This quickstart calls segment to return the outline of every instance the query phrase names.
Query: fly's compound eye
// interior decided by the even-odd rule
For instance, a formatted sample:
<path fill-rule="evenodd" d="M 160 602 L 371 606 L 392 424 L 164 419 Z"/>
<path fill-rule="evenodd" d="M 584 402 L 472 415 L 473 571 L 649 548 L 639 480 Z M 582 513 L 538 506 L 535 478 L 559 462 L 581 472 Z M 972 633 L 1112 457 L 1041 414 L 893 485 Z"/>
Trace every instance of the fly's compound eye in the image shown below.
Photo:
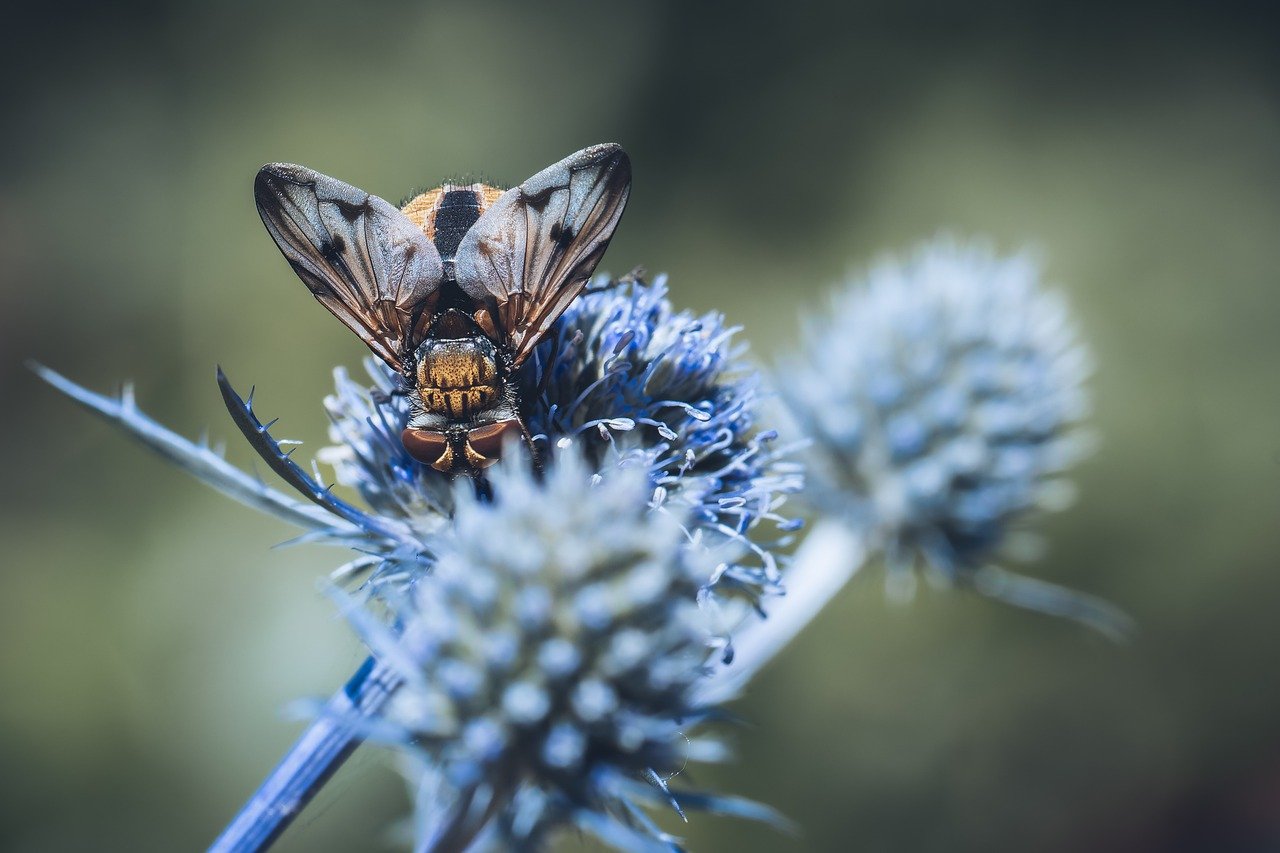
<path fill-rule="evenodd" d="M 505 444 L 509 442 L 513 443 L 521 439 L 524 433 L 518 420 L 509 419 L 469 430 L 467 434 L 465 447 L 468 463 L 478 469 L 488 467 L 497 461 Z"/>
<path fill-rule="evenodd" d="M 453 453 L 447 436 L 435 431 L 415 429 L 404 429 L 402 433 L 402 442 L 405 448 L 413 458 L 438 470 L 447 473 L 453 469 Z"/>

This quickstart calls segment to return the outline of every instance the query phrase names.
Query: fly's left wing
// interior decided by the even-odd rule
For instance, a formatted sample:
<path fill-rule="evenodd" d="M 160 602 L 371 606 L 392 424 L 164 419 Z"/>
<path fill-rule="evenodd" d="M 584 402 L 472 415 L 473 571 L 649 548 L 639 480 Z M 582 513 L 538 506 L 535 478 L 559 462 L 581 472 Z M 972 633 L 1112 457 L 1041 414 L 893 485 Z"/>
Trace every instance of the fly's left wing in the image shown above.
<path fill-rule="evenodd" d="M 443 279 L 443 263 L 435 246 L 418 227 L 390 203 L 347 184 L 304 167 L 288 164 L 270 164 L 259 170 L 254 187 L 255 200 L 263 222 L 288 262 L 320 303 L 363 340 L 376 355 L 398 372 L 405 370 L 409 355 L 421 337 L 429 300 L 437 294 Z"/>
<path fill-rule="evenodd" d="M 456 283 L 468 296 L 492 308 L 497 325 L 513 352 L 516 366 L 526 359 L 558 318 L 584 288 L 605 250 L 625 207 L 632 181 L 628 155 L 617 144 L 601 144 L 584 149 L 545 169 L 500 196 L 477 220 L 461 241 L 454 259 Z"/>

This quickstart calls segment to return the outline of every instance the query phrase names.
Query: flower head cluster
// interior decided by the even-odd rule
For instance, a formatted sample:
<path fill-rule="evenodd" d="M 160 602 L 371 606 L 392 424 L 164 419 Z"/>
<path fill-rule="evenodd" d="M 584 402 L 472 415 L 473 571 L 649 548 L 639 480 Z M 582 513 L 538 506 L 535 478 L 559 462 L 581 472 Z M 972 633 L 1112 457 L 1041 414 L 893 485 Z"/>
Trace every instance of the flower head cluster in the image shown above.
<path fill-rule="evenodd" d="M 665 837 L 638 806 L 651 801 L 773 819 L 767 809 L 694 792 L 673 793 L 666 782 L 689 761 L 716 759 L 720 746 L 686 736 L 709 700 L 696 698 L 711 661 L 723 669 L 730 662 L 729 636 L 761 597 L 778 589 L 778 567 L 758 528 L 772 526 L 783 539 L 796 525 L 778 513 L 783 500 L 801 487 L 799 469 L 755 422 L 760 386 L 720 315 L 694 316 L 671 309 L 663 282 L 600 282 L 571 305 L 519 374 L 523 409 L 546 477 L 535 477 L 516 453 L 490 471 L 487 504 L 468 479 L 451 480 L 410 457 L 399 440 L 410 408 L 399 376 L 371 362 L 372 388 L 337 371 L 335 392 L 325 400 L 333 443 L 317 456 L 362 498 L 360 506 L 332 493 L 316 465 L 304 468 L 256 411 L 252 392 L 243 398 L 219 370 L 219 387 L 233 421 L 270 470 L 295 491 L 281 492 L 227 462 L 219 450 L 179 437 L 137 410 L 130 392 L 117 399 L 94 394 L 44 369 L 47 380 L 164 456 L 233 498 L 306 529 L 303 539 L 350 547 L 360 555 L 337 574 L 369 574 L 373 610 L 355 609 L 350 616 L 390 675 L 373 685 L 378 698 L 397 690 L 393 710 L 377 713 L 382 699 L 358 702 L 363 716 L 350 724 L 373 739 L 388 736 L 425 760 L 416 777 L 427 834 L 446 849 L 481 831 L 505 846 L 532 846 L 555 827 L 572 823 L 623 849 L 666 849 Z M 302 756 L 296 772 L 310 774 L 309 756 Z M 262 814 L 287 807 L 272 799 Z"/>
<path fill-rule="evenodd" d="M 939 577 L 999 594 L 1009 592 L 1008 575 L 997 590 L 992 574 L 979 572 L 1007 540 L 1013 527 L 1032 511 L 1062 506 L 1070 491 L 1059 475 L 1082 455 L 1088 443 L 1078 425 L 1088 409 L 1084 383 L 1091 366 L 1061 295 L 1041 289 L 1039 266 L 1027 254 L 1001 258 L 986 246 L 943 239 L 919 248 L 908 260 L 882 262 L 860 283 L 837 296 L 829 316 L 809 324 L 804 336 L 808 348 L 783 368 L 782 393 L 810 439 L 811 496 L 819 508 L 853 522 L 882 545 L 899 581 L 910 581 L 910 567 L 922 559 Z M 1020 603 L 1055 609 L 1044 597 L 1022 596 Z"/>
<path fill-rule="evenodd" d="M 357 611 L 354 621 L 378 658 L 394 667 L 404 682 L 393 702 L 371 723 L 370 731 L 425 759 L 411 778 L 420 787 L 422 848 L 461 849 L 483 830 L 522 850 L 537 843 L 558 826 L 574 825 L 626 849 L 646 849 L 664 838 L 636 805 L 645 801 L 711 806 L 722 803 L 742 812 L 741 804 L 673 793 L 663 780 L 680 772 L 688 761 L 715 757 L 718 745 L 692 740 L 684 733 L 704 713 L 693 701 L 694 687 L 703 676 L 715 631 L 696 599 L 708 573 L 706 551 L 692 547 L 674 515 L 650 511 L 651 488 L 643 469 L 629 468 L 596 475 L 574 449 L 561 453 L 540 482 L 516 459 L 495 466 L 493 502 L 480 502 L 466 489 L 456 491 L 454 525 L 436 541 L 436 564 L 430 576 L 392 600 L 397 633 Z"/>
<path fill-rule="evenodd" d="M 335 391 L 325 401 L 333 444 L 318 455 L 364 502 L 359 507 L 332 493 L 316 467 L 304 470 L 219 371 L 219 385 L 233 420 L 270 469 L 297 492 L 285 495 L 233 466 L 205 443 L 191 443 L 144 416 L 127 391 L 117 399 L 96 395 L 41 367 L 45 379 L 223 493 L 306 529 L 305 538 L 351 547 L 361 555 L 344 570 L 370 573 L 373 610 L 351 601 L 347 614 L 389 677 L 377 679 L 377 701 L 341 694 L 324 714 L 370 738 L 389 742 L 412 761 L 422 850 L 456 850 L 487 841 L 502 849 L 535 849 L 561 828 L 576 827 L 621 850 L 668 850 L 673 842 L 641 808 L 654 803 L 773 819 L 767 808 L 672 787 L 688 762 L 718 759 L 724 749 L 690 731 L 758 671 L 850 577 L 865 552 L 879 547 L 887 554 L 892 577 L 911 580 L 922 563 L 937 577 L 1017 604 L 1073 617 L 1115 634 L 1125 618 L 1100 601 L 986 565 L 1028 514 L 1063 504 L 1063 471 L 1081 455 L 1089 362 L 1061 299 L 1040 289 L 1038 267 L 1026 256 L 1000 258 L 984 246 L 942 241 L 921 248 L 909 261 L 883 263 L 805 331 L 805 349 L 784 366 L 778 392 L 809 439 L 810 499 L 826 519 L 803 545 L 784 598 L 768 619 L 743 623 L 743 612 L 780 587 L 773 551 L 797 525 L 780 508 L 801 485 L 799 469 L 755 421 L 763 392 L 721 316 L 674 312 L 663 280 L 599 282 L 572 303 L 518 373 L 521 405 L 542 473 L 514 452 L 489 471 L 485 499 L 468 479 L 452 480 L 411 458 L 399 440 L 411 408 L 400 377 L 371 360 L 372 388 L 337 370 Z M 272 792 L 259 812 L 272 816 L 297 804 Z M 300 779 L 331 769 L 300 755 Z M 741 638 L 737 661 L 723 649 L 733 631 Z M 777 542 L 763 542 L 761 528 L 776 530 Z"/>
<path fill-rule="evenodd" d="M 757 429 L 756 412 L 762 396 L 756 373 L 747 366 L 720 314 L 697 316 L 671 308 L 663 278 L 649 285 L 633 279 L 597 283 L 571 305 L 525 365 L 520 376 L 525 415 L 540 457 L 547 458 L 574 444 L 597 472 L 616 467 L 638 467 L 647 471 L 655 505 L 670 504 L 708 539 L 735 539 L 746 545 L 753 559 L 729 562 L 715 578 L 719 592 L 745 592 L 751 602 L 777 589 L 778 572 L 771 550 L 746 533 L 764 521 L 785 532 L 796 524 L 778 513 L 782 502 L 802 484 L 797 466 L 783 458 L 787 450 L 774 447 L 775 431 Z M 371 361 L 372 390 L 337 370 L 335 392 L 326 399 L 334 445 L 321 451 L 320 459 L 334 466 L 339 483 L 356 488 L 372 509 L 430 534 L 454 511 L 447 477 L 411 459 L 398 438 L 410 414 L 396 375 Z"/>
<path fill-rule="evenodd" d="M 756 569 L 735 562 L 720 575 L 721 584 L 757 593 L 774 589 L 778 573 L 771 553 L 744 535 L 763 520 L 783 531 L 795 530 L 799 523 L 778 513 L 786 496 L 801 489 L 800 466 L 787 460 L 788 448 L 775 448 L 776 430 L 757 430 L 756 416 L 763 395 L 757 371 L 743 360 L 744 346 L 733 341 L 737 328 L 725 327 L 723 315 L 675 312 L 668 298 L 664 276 L 649 284 L 632 279 L 603 284 L 584 295 L 567 310 L 551 336 L 537 350 L 528 379 L 533 432 L 559 444 L 576 440 L 593 466 L 638 466 L 648 470 L 658 504 L 671 503 L 689 517 L 690 524 L 715 538 L 729 537 L 753 549 L 760 562 Z"/>

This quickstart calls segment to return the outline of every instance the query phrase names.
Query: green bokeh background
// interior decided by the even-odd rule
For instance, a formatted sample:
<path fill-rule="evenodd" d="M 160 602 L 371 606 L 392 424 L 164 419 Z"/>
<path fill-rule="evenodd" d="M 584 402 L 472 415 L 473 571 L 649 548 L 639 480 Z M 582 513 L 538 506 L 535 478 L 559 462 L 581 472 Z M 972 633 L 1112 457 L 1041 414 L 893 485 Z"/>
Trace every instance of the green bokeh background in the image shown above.
<path fill-rule="evenodd" d="M 357 365 L 364 348 L 308 298 L 260 227 L 249 183 L 263 161 L 299 161 L 392 199 L 463 172 L 511 184 L 589 142 L 621 141 L 636 165 L 632 203 L 604 267 L 668 271 L 678 305 L 726 312 L 765 360 L 795 342 L 797 311 L 862 265 L 941 230 L 991 236 L 1002 249 L 1038 244 L 1052 279 L 1069 294 L 1100 366 L 1094 382 L 1100 449 L 1079 471 L 1080 502 L 1044 524 L 1051 550 L 1034 572 L 1114 599 L 1141 623 L 1138 640 L 1119 648 L 1064 623 L 926 589 L 910 606 L 889 606 L 874 575 L 861 577 L 738 702 L 738 761 L 698 779 L 775 805 L 803 827 L 799 837 L 697 815 L 684 831 L 695 850 L 1280 850 L 1280 565 L 1280 335 L 1280 68 L 1277 25 L 1262 3 L 858 2 L 820 7 L 794 2 L 715 8 L 671 1 L 622 5 L 367 2 L 66 4 L 8 14 L 0 72 L 5 133 L 0 136 L 0 380 L 3 384 L 0 620 L 0 848 L 19 851 L 196 849 L 210 839 L 300 730 L 280 712 L 294 698 L 329 693 L 363 658 L 316 584 L 344 555 L 316 547 L 271 550 L 293 531 L 227 501 L 140 450 L 39 383 L 21 365 L 32 356 L 99 390 L 132 376 L 145 409 L 190 436 L 209 424 L 239 464 L 253 464 L 222 410 L 212 375 L 219 362 L 238 385 L 258 384 L 260 409 L 314 449 L 325 437 L 321 403 L 333 364 Z M 377 850 L 406 804 L 400 781 L 378 753 L 363 749 L 279 845 L 287 851 Z"/>

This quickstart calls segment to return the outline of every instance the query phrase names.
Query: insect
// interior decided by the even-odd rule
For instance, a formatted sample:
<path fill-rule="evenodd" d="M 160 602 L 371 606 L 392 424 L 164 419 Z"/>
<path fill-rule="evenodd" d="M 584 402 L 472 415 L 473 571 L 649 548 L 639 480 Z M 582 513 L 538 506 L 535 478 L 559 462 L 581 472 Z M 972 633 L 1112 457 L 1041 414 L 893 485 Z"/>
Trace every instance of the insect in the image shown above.
<path fill-rule="evenodd" d="M 269 164 L 258 171 L 253 192 L 260 217 L 288 262 L 320 303 L 363 340 L 373 353 L 403 377 L 411 415 L 401 437 L 406 451 L 417 460 L 447 474 L 474 476 L 497 460 L 505 443 L 522 440 L 533 452 L 515 374 L 566 308 L 582 291 L 606 249 L 627 202 L 631 180 L 630 159 L 618 145 L 602 143 L 572 154 L 505 192 L 483 184 L 445 185 L 414 197 L 401 208 L 323 174 L 293 164 Z"/>

